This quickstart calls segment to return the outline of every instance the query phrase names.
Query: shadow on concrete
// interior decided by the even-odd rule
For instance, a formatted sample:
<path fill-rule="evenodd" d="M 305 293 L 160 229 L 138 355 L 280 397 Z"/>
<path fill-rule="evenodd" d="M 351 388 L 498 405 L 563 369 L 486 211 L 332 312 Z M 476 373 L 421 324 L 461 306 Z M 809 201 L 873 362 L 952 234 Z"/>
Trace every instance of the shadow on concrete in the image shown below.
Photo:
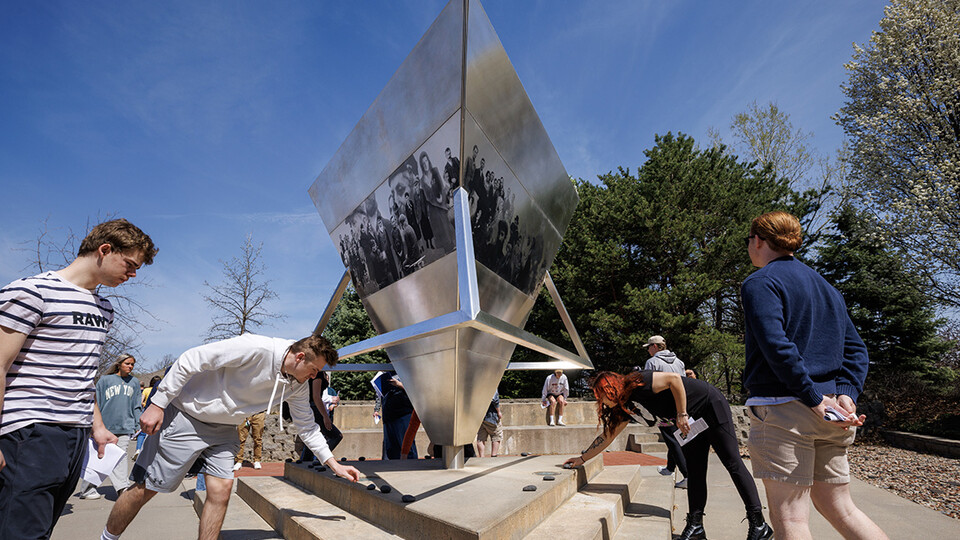
<path fill-rule="evenodd" d="M 526 456 L 498 466 L 487 469 L 481 472 L 470 475 L 437 487 L 422 493 L 416 495 L 418 500 L 427 498 L 438 494 L 471 481 L 488 475 L 494 472 L 506 469 L 513 466 L 540 456 Z"/>
<path fill-rule="evenodd" d="M 343 521 L 347 519 L 345 515 L 332 515 L 328 516 L 295 510 L 287 509 L 282 509 L 283 514 L 293 517 L 302 517 L 327 521 Z"/>
<path fill-rule="evenodd" d="M 264 540 L 277 538 L 276 533 L 275 532 L 247 529 L 234 529 L 227 531 L 222 531 L 219 537 L 222 540 Z"/>
<path fill-rule="evenodd" d="M 636 503 L 631 503 L 624 508 L 624 515 L 631 517 L 660 517 L 670 519 L 671 517 L 671 510 L 657 506 L 648 504 Z"/>

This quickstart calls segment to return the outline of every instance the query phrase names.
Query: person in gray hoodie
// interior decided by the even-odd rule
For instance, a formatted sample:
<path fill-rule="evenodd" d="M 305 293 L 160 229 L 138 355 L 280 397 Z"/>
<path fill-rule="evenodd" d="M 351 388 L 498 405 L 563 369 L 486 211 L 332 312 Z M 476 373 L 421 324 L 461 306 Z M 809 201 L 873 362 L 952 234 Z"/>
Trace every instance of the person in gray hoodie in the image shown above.
<path fill-rule="evenodd" d="M 683 362 L 672 352 L 667 349 L 665 339 L 659 335 L 650 336 L 645 345 L 650 356 L 642 369 L 646 370 L 675 373 L 685 377 L 685 367 Z M 659 426 L 662 437 L 668 449 L 668 461 L 666 466 L 657 467 L 661 475 L 668 476 L 673 474 L 675 469 L 678 469 L 684 478 L 676 483 L 676 487 L 686 488 L 687 468 L 682 448 L 674 435 L 673 419 L 661 419 Z"/>
<path fill-rule="evenodd" d="M 338 463 L 330 451 L 310 409 L 308 381 L 316 377 L 325 366 L 335 366 L 339 355 L 326 338 L 315 335 L 297 341 L 247 334 L 237 337 L 196 347 L 183 353 L 164 376 L 140 420 L 142 430 L 151 436 L 147 438 L 130 478 L 136 483 L 119 497 L 112 510 L 101 538 L 111 540 L 118 538 L 143 506 L 158 492 L 167 493 L 177 489 L 191 465 L 201 456 L 205 461 L 202 471 L 206 477 L 207 497 L 201 516 L 198 538 L 212 540 L 219 536 L 232 489 L 234 457 L 239 447 L 237 425 L 247 417 L 266 409 L 268 416 L 276 405 L 288 402 L 294 426 L 306 446 L 337 475 L 354 482 L 359 480 L 360 472 L 353 467 Z"/>

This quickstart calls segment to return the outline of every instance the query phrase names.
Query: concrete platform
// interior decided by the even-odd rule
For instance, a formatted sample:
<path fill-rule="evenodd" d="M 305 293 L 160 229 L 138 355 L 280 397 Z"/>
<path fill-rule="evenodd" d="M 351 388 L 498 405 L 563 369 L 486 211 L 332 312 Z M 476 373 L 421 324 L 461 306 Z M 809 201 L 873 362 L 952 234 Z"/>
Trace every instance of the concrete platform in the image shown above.
<path fill-rule="evenodd" d="M 278 538 L 330 539 L 359 538 L 372 540 L 381 539 L 393 539 L 397 537 L 346 512 L 281 478 L 265 477 L 246 478 L 239 483 L 237 492 L 251 512 L 255 512 L 260 516 L 279 534 Z"/>
<path fill-rule="evenodd" d="M 602 459 L 595 459 L 579 469 L 565 470 L 560 466 L 567 456 L 472 458 L 463 469 L 445 470 L 439 460 L 350 462 L 365 475 L 361 482 L 352 484 L 327 472 L 316 472 L 304 466 L 288 463 L 285 472 L 286 479 L 344 510 L 389 532 L 405 538 L 460 539 L 523 538 L 570 498 L 603 468 Z M 416 502 L 402 503 L 402 495 L 414 495 Z M 385 484 L 391 487 L 390 493 L 382 493 L 379 488 Z M 522 491 L 528 485 L 536 486 L 537 491 Z M 371 483 L 377 486 L 376 490 L 366 489 Z"/>
<path fill-rule="evenodd" d="M 193 538 L 197 536 L 199 523 L 192 505 L 192 480 L 187 480 L 174 493 L 164 494 L 157 494 L 130 525 L 123 538 Z M 95 539 L 100 537 L 116 498 L 116 491 L 108 484 L 99 488 L 99 492 L 105 496 L 95 500 L 81 499 L 75 496 L 71 497 L 51 536 L 53 540 Z"/>

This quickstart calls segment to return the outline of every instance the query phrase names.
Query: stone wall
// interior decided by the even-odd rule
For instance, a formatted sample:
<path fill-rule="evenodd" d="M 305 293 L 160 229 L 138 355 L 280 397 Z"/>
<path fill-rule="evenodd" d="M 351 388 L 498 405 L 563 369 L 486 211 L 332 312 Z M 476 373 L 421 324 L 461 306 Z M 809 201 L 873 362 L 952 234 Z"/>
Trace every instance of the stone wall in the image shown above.
<path fill-rule="evenodd" d="M 880 431 L 883 438 L 892 445 L 921 452 L 930 453 L 950 458 L 960 458 L 960 441 L 918 434 L 904 432 L 885 430 Z"/>
<path fill-rule="evenodd" d="M 750 425 L 750 421 L 746 411 L 747 407 L 740 405 L 731 405 L 731 411 L 734 425 L 740 448 L 741 447 L 746 447 L 748 441 Z"/>
<path fill-rule="evenodd" d="M 284 421 L 284 431 L 279 431 L 278 417 L 275 413 L 267 417 L 263 434 L 263 440 L 262 461 L 267 462 L 281 462 L 289 458 L 297 458 L 294 452 L 295 430 L 292 423 Z M 244 458 L 252 463 L 253 457 L 253 437 L 249 435 L 244 446 Z"/>

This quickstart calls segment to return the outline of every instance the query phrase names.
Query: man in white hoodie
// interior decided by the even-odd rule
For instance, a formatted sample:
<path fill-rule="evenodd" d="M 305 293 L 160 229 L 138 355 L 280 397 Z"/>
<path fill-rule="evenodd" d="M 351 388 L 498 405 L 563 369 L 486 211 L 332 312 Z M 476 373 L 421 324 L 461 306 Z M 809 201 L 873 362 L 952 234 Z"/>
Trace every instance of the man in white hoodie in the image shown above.
<path fill-rule="evenodd" d="M 207 498 L 201 515 L 198 539 L 216 539 L 219 535 L 233 485 L 233 462 L 239 443 L 236 426 L 247 417 L 266 409 L 269 415 L 277 397 L 278 412 L 283 401 L 288 401 L 294 425 L 307 447 L 337 475 L 355 482 L 359 480 L 360 473 L 356 468 L 339 464 L 331 453 L 310 409 L 307 381 L 316 377 L 323 367 L 336 365 L 338 358 L 336 350 L 324 337 L 312 336 L 296 341 L 246 334 L 238 337 L 193 348 L 183 353 L 171 367 L 159 385 L 150 405 L 140 418 L 141 428 L 147 435 L 160 434 L 146 439 L 131 476 L 135 484 L 119 497 L 110 514 L 102 538 L 112 540 L 118 538 L 144 505 L 158 492 L 168 493 L 177 488 L 193 463 L 200 456 L 206 461 L 202 471 L 206 478 Z"/>

